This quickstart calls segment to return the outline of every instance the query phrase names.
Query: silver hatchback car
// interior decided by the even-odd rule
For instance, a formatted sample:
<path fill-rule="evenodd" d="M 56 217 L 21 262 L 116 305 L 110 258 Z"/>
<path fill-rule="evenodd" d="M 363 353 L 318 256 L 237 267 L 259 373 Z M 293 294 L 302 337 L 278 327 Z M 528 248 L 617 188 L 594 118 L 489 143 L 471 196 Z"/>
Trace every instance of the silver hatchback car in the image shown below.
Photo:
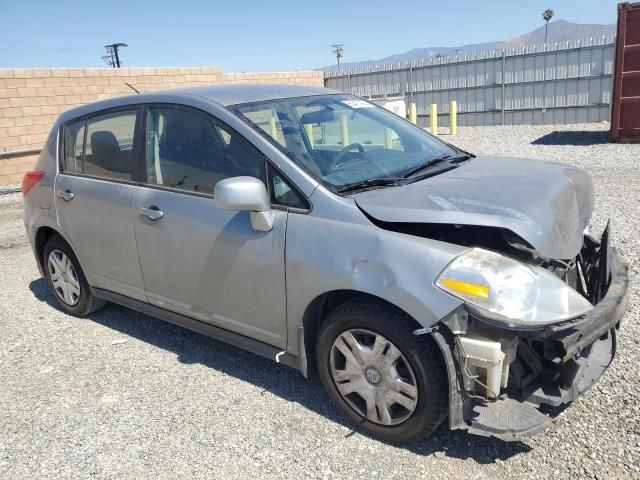
<path fill-rule="evenodd" d="M 614 358 L 617 330 L 627 304 L 627 269 L 609 242 L 609 227 L 597 240 L 587 232 L 595 200 L 589 174 L 566 164 L 511 158 L 477 157 L 442 141 L 396 115 L 359 98 L 323 88 L 271 85 L 236 85 L 193 88 L 131 96 L 94 103 L 63 113 L 55 124 L 35 169 L 24 177 L 25 223 L 37 263 L 64 312 L 84 317 L 110 301 L 208 335 L 300 370 L 306 376 L 317 374 L 337 408 L 364 431 L 386 441 L 412 441 L 430 434 L 447 416 L 450 428 L 512 440 L 547 428 L 561 405 L 570 403 L 599 378 Z"/>

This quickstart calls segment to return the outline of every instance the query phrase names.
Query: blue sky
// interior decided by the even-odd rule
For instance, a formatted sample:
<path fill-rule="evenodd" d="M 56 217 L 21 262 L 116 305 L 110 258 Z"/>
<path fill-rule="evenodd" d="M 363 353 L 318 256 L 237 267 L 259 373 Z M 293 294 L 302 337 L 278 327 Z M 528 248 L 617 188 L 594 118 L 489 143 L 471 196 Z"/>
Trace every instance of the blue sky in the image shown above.
<path fill-rule="evenodd" d="M 105 1 L 64 1 L 0 0 L 0 18 L 2 22 L 0 49 L 0 67 L 105 67 L 101 58 L 106 43 L 124 42 L 130 45 L 121 52 L 125 66 L 220 66 L 227 72 L 313 69 L 334 63 L 330 44 L 345 43 L 345 61 L 376 59 L 415 48 L 431 46 L 451 46 L 508 39 L 542 26 L 541 12 L 552 7 L 556 18 L 578 23 L 615 23 L 617 0 L 558 0 L 534 1 L 502 0 L 415 1 L 389 0 L 259 1 L 255 0 Z"/>

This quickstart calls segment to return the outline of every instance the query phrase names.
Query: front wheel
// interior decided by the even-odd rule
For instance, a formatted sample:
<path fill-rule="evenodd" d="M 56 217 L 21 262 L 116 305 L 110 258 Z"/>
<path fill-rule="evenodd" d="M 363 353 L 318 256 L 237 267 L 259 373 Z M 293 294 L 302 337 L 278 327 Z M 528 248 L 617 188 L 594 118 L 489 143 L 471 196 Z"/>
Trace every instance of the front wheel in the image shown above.
<path fill-rule="evenodd" d="M 364 299 L 355 299 L 346 302 L 332 311 L 322 325 L 318 336 L 316 350 L 318 371 L 322 382 L 333 402 L 349 420 L 361 426 L 365 431 L 382 440 L 396 442 L 408 442 L 418 440 L 430 434 L 441 422 L 446 415 L 448 398 L 445 367 L 437 346 L 430 338 L 412 336 L 413 323 L 405 314 L 381 302 Z"/>

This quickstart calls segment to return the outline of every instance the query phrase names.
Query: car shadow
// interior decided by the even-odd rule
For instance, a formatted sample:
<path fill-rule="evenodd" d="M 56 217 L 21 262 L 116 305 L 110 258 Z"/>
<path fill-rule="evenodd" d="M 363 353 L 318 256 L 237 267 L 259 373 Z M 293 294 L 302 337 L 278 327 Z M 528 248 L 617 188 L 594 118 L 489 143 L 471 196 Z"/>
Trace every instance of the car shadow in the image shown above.
<path fill-rule="evenodd" d="M 581 146 L 598 145 L 610 143 L 608 131 L 553 131 L 553 132 L 546 134 L 531 142 L 534 145 L 545 145 L 560 146 L 564 145 L 569 146 Z"/>
<path fill-rule="evenodd" d="M 346 421 L 332 405 L 316 375 L 307 381 L 298 371 L 246 351 L 144 314 L 113 304 L 109 305 L 85 318 L 118 332 L 175 354 L 180 362 L 187 364 L 201 364 L 217 371 L 255 385 L 263 390 L 291 402 L 295 402 L 350 430 L 344 438 L 357 434 L 368 435 L 355 429 L 352 424 Z M 487 464 L 509 459 L 521 453 L 529 452 L 532 448 L 522 442 L 504 442 L 500 440 L 472 435 L 462 431 L 449 431 L 446 421 L 426 440 L 397 446 L 420 455 L 442 454 L 456 459 L 472 459 L 480 463 Z M 38 300 L 58 309 L 57 301 L 49 290 L 45 280 L 41 278 L 30 283 L 29 287 Z"/>

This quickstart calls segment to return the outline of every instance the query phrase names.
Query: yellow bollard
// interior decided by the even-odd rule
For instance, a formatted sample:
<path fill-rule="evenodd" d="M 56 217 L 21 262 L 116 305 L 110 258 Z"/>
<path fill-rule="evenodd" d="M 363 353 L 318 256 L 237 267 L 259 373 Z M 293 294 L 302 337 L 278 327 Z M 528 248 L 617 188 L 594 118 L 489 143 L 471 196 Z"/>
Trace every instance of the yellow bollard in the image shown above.
<path fill-rule="evenodd" d="M 451 100 L 453 101 L 450 101 L 450 134 L 454 137 L 457 133 L 457 103 L 455 100 Z"/>
<path fill-rule="evenodd" d="M 270 134 L 274 140 L 278 141 L 277 129 L 276 122 L 276 118 L 272 115 L 269 120 L 270 132 Z"/>
<path fill-rule="evenodd" d="M 314 141 L 313 125 L 311 124 L 305 124 L 305 128 L 308 140 L 311 146 L 313 147 L 315 142 Z"/>
<path fill-rule="evenodd" d="M 430 113 L 429 117 L 430 121 L 430 132 L 434 135 L 438 135 L 437 118 L 437 104 L 431 104 L 430 107 Z"/>
<path fill-rule="evenodd" d="M 349 145 L 349 140 L 348 119 L 348 114 L 343 113 L 341 116 L 341 126 L 342 142 L 342 146 L 344 147 L 348 145 Z"/>
<path fill-rule="evenodd" d="M 385 128 L 385 149 L 391 149 L 393 148 L 392 141 L 392 130 L 389 128 Z"/>
<path fill-rule="evenodd" d="M 417 124 L 417 108 L 415 103 L 411 103 L 410 106 L 409 115 L 409 119 L 412 123 Z"/>

